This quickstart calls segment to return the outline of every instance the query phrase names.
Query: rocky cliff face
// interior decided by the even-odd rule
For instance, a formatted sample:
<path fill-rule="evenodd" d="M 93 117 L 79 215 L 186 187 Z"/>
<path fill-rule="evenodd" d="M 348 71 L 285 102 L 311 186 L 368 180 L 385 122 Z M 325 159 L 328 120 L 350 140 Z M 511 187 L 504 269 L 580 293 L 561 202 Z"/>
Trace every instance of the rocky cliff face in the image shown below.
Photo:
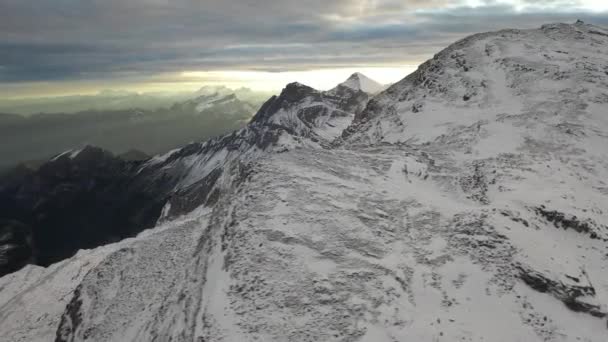
<path fill-rule="evenodd" d="M 295 84 L 267 102 L 245 130 L 201 144 L 195 144 L 151 160 L 137 170 L 148 180 L 163 179 L 174 191 L 157 226 L 132 239 L 84 252 L 46 269 L 30 266 L 0 279 L 0 328 L 6 341 L 121 341 L 436 341 L 606 341 L 608 312 L 608 229 L 607 225 L 608 127 L 605 110 L 608 96 L 608 32 L 598 27 L 581 23 L 548 25 L 536 30 L 511 30 L 475 35 L 454 44 L 420 67 L 418 71 L 371 99 L 363 111 L 347 111 L 343 98 Z M 355 120 L 344 126 L 346 116 Z"/>
<path fill-rule="evenodd" d="M 128 162 L 98 148 L 87 147 L 83 149 L 70 151 L 56 157 L 44 164 L 37 170 L 28 170 L 16 177 L 5 177 L 0 185 L 0 217 L 7 220 L 1 229 L 11 231 L 8 236 L 16 236 L 15 227 L 28 227 L 28 229 L 20 228 L 19 232 L 28 231 L 27 238 L 11 239 L 0 242 L 4 248 L 29 251 L 27 261 L 46 266 L 74 255 L 79 249 L 95 247 L 136 235 L 143 229 L 154 226 L 167 196 L 162 187 L 146 182 L 138 182 L 135 176 L 140 162 Z M 10 254 L 6 256 L 7 271 L 15 270 L 22 266 L 26 254 L 20 253 L 15 255 Z"/>

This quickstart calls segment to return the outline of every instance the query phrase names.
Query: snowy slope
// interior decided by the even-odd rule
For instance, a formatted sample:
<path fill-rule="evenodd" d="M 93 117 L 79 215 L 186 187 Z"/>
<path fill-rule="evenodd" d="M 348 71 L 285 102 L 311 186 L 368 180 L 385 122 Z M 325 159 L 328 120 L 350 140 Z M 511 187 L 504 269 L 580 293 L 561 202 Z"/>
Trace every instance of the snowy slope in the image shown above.
<path fill-rule="evenodd" d="M 150 169 L 165 170 L 169 177 L 179 177 L 175 191 L 184 191 L 201 183 L 207 198 L 203 206 L 188 209 L 187 202 L 202 193 L 194 190 L 171 202 L 159 226 L 132 239 L 79 254 L 47 269 L 29 267 L 0 279 L 0 341 L 105 341 L 606 341 L 608 312 L 608 184 L 608 119 L 608 30 L 579 23 L 548 25 L 536 30 L 509 30 L 472 36 L 445 49 L 414 73 L 371 100 L 364 111 L 357 110 L 362 105 L 294 83 L 266 103 L 246 129 L 204 144 L 195 144 L 153 159 L 140 172 L 154 176 Z M 336 130 L 324 131 L 344 111 L 356 119 L 333 144 Z"/>

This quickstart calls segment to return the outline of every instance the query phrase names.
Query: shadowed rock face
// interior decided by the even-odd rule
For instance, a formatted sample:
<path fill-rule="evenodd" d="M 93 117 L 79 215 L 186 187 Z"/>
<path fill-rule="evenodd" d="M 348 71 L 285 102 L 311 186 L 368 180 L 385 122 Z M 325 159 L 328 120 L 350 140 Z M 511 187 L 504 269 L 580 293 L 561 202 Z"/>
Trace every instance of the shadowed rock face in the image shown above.
<path fill-rule="evenodd" d="M 172 198 L 174 204 L 170 212 L 171 216 L 177 216 L 190 211 L 208 201 L 213 201 L 215 185 L 222 172 L 221 167 L 202 180 L 178 189 L 176 185 L 181 181 L 182 170 L 178 166 L 166 168 L 167 164 L 146 165 L 144 161 L 131 161 L 98 148 L 89 146 L 80 151 L 67 152 L 45 163 L 38 170 L 26 169 L 8 173 L 0 179 L 0 276 L 13 272 L 30 263 L 47 266 L 72 256 L 80 249 L 89 249 L 135 236 L 143 230 L 153 227 L 157 222 L 166 203 Z M 192 144 L 177 152 L 174 158 L 185 157 L 198 151 L 199 144 Z M 224 142 L 229 145 L 234 138 Z"/>
<path fill-rule="evenodd" d="M 3 246 L 0 249 L 0 275 L 16 271 L 28 263 L 34 262 L 34 251 L 32 239 L 32 233 L 31 228 L 17 221 L 0 219 L 0 246 Z"/>
<path fill-rule="evenodd" d="M 550 294 L 565 304 L 570 309 L 576 312 L 580 312 L 589 314 L 595 317 L 602 318 L 608 316 L 607 312 L 602 311 L 602 307 L 598 305 L 587 303 L 583 300 L 586 296 L 593 297 L 597 294 L 594 287 L 590 285 L 577 285 L 582 281 L 578 277 L 566 276 L 572 281 L 578 284 L 576 285 L 564 284 L 563 282 L 551 279 L 539 272 L 520 266 L 519 269 L 521 279 L 530 287 L 537 291 Z"/>
<path fill-rule="evenodd" d="M 165 200 L 158 187 L 137 181 L 135 172 L 139 163 L 124 161 L 99 148 L 87 147 L 81 151 L 60 156 L 42 165 L 39 170 L 5 180 L 0 186 L 0 218 L 13 221 L 2 221 L 2 236 L 10 236 L 0 240 L 0 244 L 7 246 L 15 244 L 19 247 L 9 249 L 7 264 L 1 269 L 0 276 L 15 270 L 27 263 L 33 261 L 32 255 L 36 255 L 35 264 L 46 266 L 71 256 L 79 249 L 96 247 L 103 244 L 123 239 L 155 224 Z"/>

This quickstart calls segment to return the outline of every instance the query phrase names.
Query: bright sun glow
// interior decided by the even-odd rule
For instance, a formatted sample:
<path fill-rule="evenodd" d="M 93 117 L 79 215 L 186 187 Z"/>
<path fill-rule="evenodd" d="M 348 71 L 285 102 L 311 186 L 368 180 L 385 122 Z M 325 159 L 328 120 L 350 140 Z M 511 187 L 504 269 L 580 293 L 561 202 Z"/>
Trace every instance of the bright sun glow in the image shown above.
<path fill-rule="evenodd" d="M 360 72 L 382 84 L 394 83 L 400 80 L 415 70 L 417 66 L 413 65 L 405 65 L 397 67 L 380 67 L 328 69 L 304 71 L 282 72 L 238 71 L 193 71 L 183 72 L 181 76 L 191 81 L 195 80 L 205 84 L 209 84 L 226 85 L 230 87 L 246 87 L 258 90 L 276 90 L 281 89 L 287 84 L 293 82 L 299 82 L 320 90 L 325 90 L 333 88 L 339 83 L 345 80 L 352 74 L 356 72 Z"/>
<path fill-rule="evenodd" d="M 511 5 L 518 11 L 534 8 L 539 9 L 554 9 L 552 10 L 566 9 L 563 3 L 557 2 L 547 2 L 537 1 L 537 2 L 521 0 L 495 0 L 492 4 L 500 4 Z M 596 12 L 608 11 L 608 0 L 579 0 L 574 2 L 574 7 L 585 10 Z M 487 6 L 487 2 L 480 0 L 465 0 L 460 3 L 473 8 Z M 568 6 L 567 9 L 572 9 L 572 6 Z"/>
<path fill-rule="evenodd" d="M 579 1 L 581 2 L 584 8 L 594 11 L 608 11 L 608 0 L 583 0 Z"/>

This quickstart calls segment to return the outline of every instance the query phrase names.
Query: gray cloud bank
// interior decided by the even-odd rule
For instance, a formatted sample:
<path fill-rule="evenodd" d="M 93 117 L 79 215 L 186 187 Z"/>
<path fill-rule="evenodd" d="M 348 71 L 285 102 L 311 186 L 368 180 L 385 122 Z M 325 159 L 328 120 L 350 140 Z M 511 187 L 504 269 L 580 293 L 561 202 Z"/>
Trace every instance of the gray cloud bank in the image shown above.
<path fill-rule="evenodd" d="M 535 27 L 547 22 L 563 21 L 572 22 L 579 18 L 599 25 L 608 24 L 608 12 L 588 12 L 575 1 L 567 0 L 527 1 L 528 7 L 523 10 L 507 3 L 487 0 L 474 8 L 451 0 L 409 1 L 383 0 L 282 0 L 46 0 L 0 0 L 0 83 L 129 77 L 134 78 L 188 70 L 255 70 L 276 71 L 331 67 L 350 67 L 354 65 L 392 64 L 423 60 L 451 42 L 470 33 L 505 28 L 520 28 Z"/>

